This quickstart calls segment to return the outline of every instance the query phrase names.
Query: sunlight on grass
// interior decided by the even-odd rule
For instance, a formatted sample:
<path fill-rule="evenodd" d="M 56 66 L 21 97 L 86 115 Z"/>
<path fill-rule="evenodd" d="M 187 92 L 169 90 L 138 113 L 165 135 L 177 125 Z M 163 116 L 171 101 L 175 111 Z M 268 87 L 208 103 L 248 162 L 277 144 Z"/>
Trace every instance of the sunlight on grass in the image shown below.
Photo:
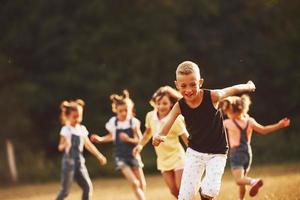
<path fill-rule="evenodd" d="M 295 200 L 300 199 L 300 163 L 295 163 L 293 164 L 254 167 L 249 175 L 256 177 L 260 177 L 264 179 L 265 185 L 257 197 L 251 199 L 260 200 Z M 53 200 L 59 189 L 59 183 L 46 183 L 48 184 L 30 185 L 19 186 L 8 188 L 4 188 L 0 189 L 0 195 L 1 199 L 10 200 Z M 94 193 L 93 200 L 133 200 L 133 195 L 128 184 L 124 179 L 97 179 L 93 180 L 94 188 Z M 154 200 L 161 199 L 166 200 L 173 200 L 173 199 L 163 181 L 161 176 L 146 176 L 147 180 L 147 200 Z M 234 183 L 229 170 L 226 170 L 223 180 L 220 194 L 218 199 L 225 200 L 237 200 L 237 188 Z M 77 185 L 74 182 L 71 193 L 67 200 L 80 199 L 81 192 Z"/>

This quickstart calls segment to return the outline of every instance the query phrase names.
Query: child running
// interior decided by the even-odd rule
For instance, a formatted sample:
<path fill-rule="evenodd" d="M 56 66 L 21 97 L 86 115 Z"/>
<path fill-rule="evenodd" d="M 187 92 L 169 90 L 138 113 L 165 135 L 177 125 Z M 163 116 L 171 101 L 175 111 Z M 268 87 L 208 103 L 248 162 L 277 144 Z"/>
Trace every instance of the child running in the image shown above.
<path fill-rule="evenodd" d="M 248 177 L 247 174 L 249 172 L 252 160 L 252 153 L 250 143 L 253 130 L 258 133 L 265 135 L 277 130 L 289 126 L 290 120 L 287 118 L 281 119 L 278 123 L 266 126 L 261 125 L 253 118 L 248 115 L 249 107 L 251 103 L 250 99 L 248 95 L 243 95 L 240 97 L 236 96 L 230 97 L 222 101 L 220 105 L 222 109 L 227 115 L 229 119 L 224 120 L 224 125 L 228 132 L 230 148 L 230 161 L 232 173 L 235 179 L 236 183 L 239 187 L 239 199 L 242 200 L 244 199 L 246 191 L 246 185 L 250 185 L 251 187 L 249 194 L 251 197 L 255 196 L 258 192 L 259 188 L 263 186 L 263 181 L 260 179 L 256 179 Z"/>
<path fill-rule="evenodd" d="M 61 174 L 62 178 L 61 185 L 61 190 L 55 200 L 61 200 L 67 197 L 69 192 L 74 178 L 83 191 L 82 200 L 88 200 L 91 198 L 93 187 L 85 164 L 85 160 L 83 156 L 83 149 L 84 147 L 94 155 L 99 161 L 100 165 L 106 164 L 106 159 L 89 140 L 88 135 L 89 134 L 85 126 L 81 124 L 82 120 L 84 102 L 82 100 L 70 101 L 72 102 L 64 101 L 61 105 L 61 119 L 63 126 L 60 133 L 60 139 L 58 147 L 59 151 L 64 152 L 62 160 L 62 168 Z"/>
<path fill-rule="evenodd" d="M 184 165 L 185 155 L 184 149 L 179 140 L 180 136 L 187 146 L 188 140 L 188 134 L 185 126 L 183 117 L 180 115 L 174 123 L 170 131 L 163 144 L 155 148 L 157 156 L 157 167 L 161 172 L 164 179 L 169 189 L 173 196 L 178 197 L 180 184 Z M 150 102 L 150 103 L 154 108 L 154 110 L 146 114 L 146 123 L 145 125 L 146 129 L 140 142 L 134 149 L 133 153 L 135 155 L 139 154 L 154 134 L 159 132 L 170 116 L 170 112 L 172 108 L 178 100 L 182 97 L 179 92 L 169 86 L 165 86 L 159 88 L 154 94 Z"/>
<path fill-rule="evenodd" d="M 92 135 L 91 140 L 97 143 L 104 143 L 113 141 L 114 147 L 114 156 L 116 164 L 117 170 L 120 170 L 128 181 L 129 181 L 138 200 L 145 200 L 145 196 L 144 191 L 145 191 L 146 183 L 144 175 L 142 168 L 142 164 L 139 155 L 133 156 L 132 152 L 134 147 L 138 144 L 142 136 L 140 128 L 140 121 L 134 117 L 134 102 L 130 99 L 128 91 L 124 90 L 122 95 L 113 94 L 110 98 L 112 102 L 112 110 L 116 115 L 109 120 L 106 124 L 106 128 L 109 133 L 105 136 L 101 137 L 97 135 Z"/>
<path fill-rule="evenodd" d="M 190 61 L 185 61 L 179 65 L 176 71 L 176 79 L 175 83 L 177 88 L 183 97 L 179 102 L 175 104 L 165 125 L 160 133 L 153 137 L 153 145 L 156 146 L 165 141 L 166 136 L 178 116 L 182 114 L 184 118 L 189 135 L 189 146 L 186 153 L 186 160 L 183 173 L 179 195 L 180 200 L 194 200 L 197 192 L 200 191 L 201 200 L 212 199 L 218 195 L 221 184 L 221 180 L 226 162 L 228 147 L 226 134 L 223 122 L 222 112 L 217 108 L 219 101 L 229 96 L 244 92 L 251 92 L 255 90 L 255 85 L 250 81 L 246 84 L 242 84 L 218 90 L 209 90 L 201 89 L 204 81 L 200 76 L 200 69 L 196 64 Z M 202 181 L 201 179 L 205 170 L 205 175 Z"/>

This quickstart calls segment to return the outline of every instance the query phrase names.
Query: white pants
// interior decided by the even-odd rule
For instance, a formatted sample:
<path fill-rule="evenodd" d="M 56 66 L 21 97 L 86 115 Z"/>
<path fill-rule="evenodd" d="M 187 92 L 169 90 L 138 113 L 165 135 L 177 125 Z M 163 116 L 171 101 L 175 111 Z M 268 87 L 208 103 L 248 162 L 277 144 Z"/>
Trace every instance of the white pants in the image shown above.
<path fill-rule="evenodd" d="M 188 147 L 186 154 L 186 159 L 181 183 L 179 195 L 178 200 L 194 200 L 199 191 L 201 186 L 201 193 L 210 197 L 215 197 L 218 195 L 221 185 L 221 181 L 224 170 L 226 163 L 227 156 L 224 154 L 211 154 L 201 153 L 194 150 Z M 205 175 L 202 181 L 201 181 L 204 171 Z"/>

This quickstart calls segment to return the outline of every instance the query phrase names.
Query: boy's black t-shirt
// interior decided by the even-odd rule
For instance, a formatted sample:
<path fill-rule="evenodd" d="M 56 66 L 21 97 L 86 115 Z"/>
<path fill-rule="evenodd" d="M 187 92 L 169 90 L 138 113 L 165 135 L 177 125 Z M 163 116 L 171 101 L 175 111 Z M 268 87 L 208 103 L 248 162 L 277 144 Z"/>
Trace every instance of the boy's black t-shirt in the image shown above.
<path fill-rule="evenodd" d="M 187 129 L 189 133 L 189 147 L 197 151 L 202 153 L 221 154 L 227 154 L 228 150 L 228 144 L 226 131 L 223 125 L 223 116 L 221 110 L 217 110 L 214 106 L 211 99 L 211 90 L 203 90 L 204 92 L 202 101 L 200 105 L 196 108 L 192 108 L 188 106 L 183 98 L 179 101 L 179 105 L 181 110 L 181 114 L 184 116 Z"/>

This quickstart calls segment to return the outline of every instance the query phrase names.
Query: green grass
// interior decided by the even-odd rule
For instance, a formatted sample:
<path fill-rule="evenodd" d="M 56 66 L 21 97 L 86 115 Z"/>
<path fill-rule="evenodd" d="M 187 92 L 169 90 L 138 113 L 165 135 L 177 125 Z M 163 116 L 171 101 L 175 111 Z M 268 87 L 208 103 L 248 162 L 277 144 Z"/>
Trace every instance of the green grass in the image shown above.
<path fill-rule="evenodd" d="M 268 166 L 268 165 L 253 167 L 250 173 L 251 176 L 264 178 L 265 184 L 257 197 L 251 199 L 264 200 L 296 200 L 300 199 L 300 163 L 291 163 L 289 164 Z M 59 188 L 59 182 L 50 183 L 29 185 L 25 185 L 3 188 L 0 189 L 0 199 L 11 200 L 53 200 Z M 132 200 L 134 198 L 129 186 L 125 180 L 121 178 L 107 178 L 103 179 L 93 179 L 94 189 L 94 193 L 93 200 Z M 168 190 L 163 181 L 162 177 L 158 175 L 154 176 L 146 176 L 147 182 L 147 190 L 146 195 L 148 200 L 156 200 L 160 199 L 165 200 L 173 200 L 174 198 L 169 194 Z M 237 188 L 232 178 L 230 171 L 227 169 L 223 178 L 221 190 L 218 199 L 225 200 L 237 200 Z M 70 195 L 66 200 L 80 199 L 81 192 L 77 185 L 74 183 Z M 247 195 L 246 199 L 250 199 Z"/>

